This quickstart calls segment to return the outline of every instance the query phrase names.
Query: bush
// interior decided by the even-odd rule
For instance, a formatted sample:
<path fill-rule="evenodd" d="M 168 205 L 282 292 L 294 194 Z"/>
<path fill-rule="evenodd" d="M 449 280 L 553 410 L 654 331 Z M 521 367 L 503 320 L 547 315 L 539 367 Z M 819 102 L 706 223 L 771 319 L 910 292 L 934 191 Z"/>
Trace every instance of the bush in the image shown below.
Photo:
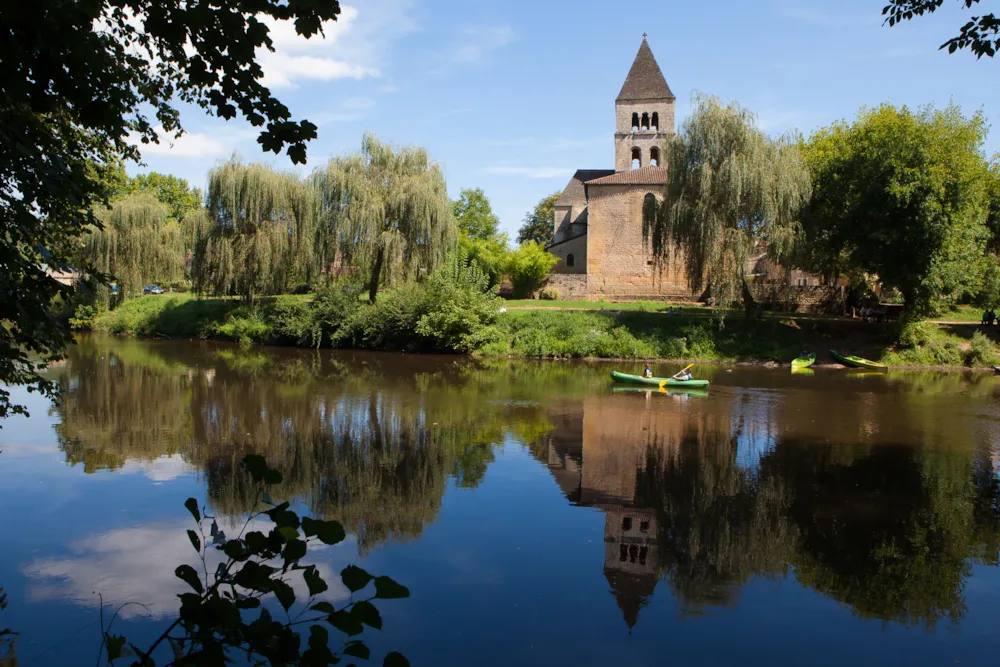
<path fill-rule="evenodd" d="M 76 330 L 88 331 L 93 329 L 95 320 L 101 312 L 100 308 L 94 305 L 80 304 L 76 308 L 68 321 L 71 329 Z"/>
<path fill-rule="evenodd" d="M 347 325 L 362 306 L 361 298 L 362 286 L 356 281 L 346 279 L 336 281 L 316 293 L 311 304 L 312 333 L 314 337 L 312 344 L 318 347 L 323 346 L 338 347 L 348 333 Z"/>
<path fill-rule="evenodd" d="M 901 347 L 913 349 L 925 346 L 931 342 L 934 338 L 935 331 L 934 326 L 926 322 L 920 321 L 913 321 L 903 325 L 898 336 L 898 343 Z"/>
<path fill-rule="evenodd" d="M 967 352 L 965 361 L 967 365 L 971 367 L 978 366 L 994 366 L 997 362 L 996 348 L 993 343 L 983 332 L 976 331 L 971 340 L 971 349 Z"/>
<path fill-rule="evenodd" d="M 240 309 L 231 313 L 225 322 L 216 327 L 216 335 L 226 339 L 233 340 L 244 344 L 253 343 L 268 343 L 272 341 L 274 334 L 271 324 L 262 317 L 262 313 L 257 310 L 250 310 Z"/>
<path fill-rule="evenodd" d="M 558 262 L 558 258 L 546 251 L 542 245 L 532 241 L 524 243 L 507 257 L 505 269 L 512 283 L 515 298 L 528 298 L 534 291 L 540 287 L 548 276 L 553 266 Z"/>
<path fill-rule="evenodd" d="M 542 289 L 539 293 L 539 299 L 544 300 L 557 300 L 561 297 L 558 289 L 553 287 L 547 287 Z"/>
<path fill-rule="evenodd" d="M 271 338 L 268 342 L 280 344 L 302 346 L 318 346 L 322 337 L 320 327 L 317 320 L 317 310 L 314 305 L 305 300 L 286 297 L 278 297 L 264 307 L 264 318 L 269 322 L 271 329 Z"/>
<path fill-rule="evenodd" d="M 426 285 L 423 296 L 423 312 L 417 323 L 416 330 L 432 349 L 463 352 L 471 352 L 497 339 L 498 331 L 492 327 L 497 318 L 499 307 L 496 287 L 492 287 L 489 276 L 474 263 L 454 256 L 430 277 Z"/>

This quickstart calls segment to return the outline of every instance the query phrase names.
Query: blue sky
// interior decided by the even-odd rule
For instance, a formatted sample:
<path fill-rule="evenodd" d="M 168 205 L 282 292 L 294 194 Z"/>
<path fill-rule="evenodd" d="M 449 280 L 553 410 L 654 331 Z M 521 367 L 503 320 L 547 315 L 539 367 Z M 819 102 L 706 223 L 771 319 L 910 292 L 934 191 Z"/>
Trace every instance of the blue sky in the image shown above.
<path fill-rule="evenodd" d="M 574 169 L 613 167 L 614 102 L 645 32 L 666 79 L 677 97 L 677 125 L 688 115 L 693 91 L 736 100 L 756 113 L 766 132 L 810 131 L 884 101 L 915 106 L 956 102 L 968 114 L 980 108 L 993 125 L 1000 123 L 1000 59 L 977 61 L 968 53 L 949 55 L 936 49 L 969 17 L 956 0 L 934 15 L 891 29 L 881 24 L 882 0 L 717 0 L 616 3 L 593 0 L 358 0 L 342 3 L 342 17 L 322 41 L 297 39 L 289 26 L 276 27 L 278 55 L 266 54 L 263 67 L 274 92 L 300 117 L 319 124 L 319 138 L 310 144 L 308 171 L 335 155 L 357 150 L 365 129 L 395 143 L 423 145 L 443 166 L 453 198 L 464 187 L 483 187 L 506 231 L 515 234 L 525 213 L 546 195 L 562 189 Z M 292 168 L 287 158 L 259 152 L 254 129 L 241 120 L 224 122 L 193 108 L 182 110 L 187 134 L 176 142 L 144 149 L 145 169 L 173 173 L 203 188 L 210 168 L 236 150 L 246 159 Z M 985 150 L 1000 153 L 1000 126 L 992 132 Z"/>

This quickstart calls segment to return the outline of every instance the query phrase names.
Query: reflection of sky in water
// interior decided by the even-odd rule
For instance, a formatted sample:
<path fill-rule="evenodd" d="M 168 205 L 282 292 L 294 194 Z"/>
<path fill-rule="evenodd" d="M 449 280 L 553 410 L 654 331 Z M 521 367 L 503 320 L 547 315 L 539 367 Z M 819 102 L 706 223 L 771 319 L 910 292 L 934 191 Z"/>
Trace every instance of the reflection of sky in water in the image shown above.
<path fill-rule="evenodd" d="M 446 470 L 442 486 L 429 481 L 431 512 L 417 533 L 371 545 L 361 557 L 355 537 L 335 548 L 319 549 L 309 555 L 331 583 L 331 600 L 344 596 L 335 574 L 351 561 L 379 574 L 388 574 L 409 586 L 414 598 L 382 606 L 386 631 L 368 636 L 376 652 L 401 649 L 414 664 L 553 665 L 658 664 L 725 665 L 739 664 L 884 665 L 995 665 L 991 644 L 1000 614 L 998 569 L 975 563 L 962 585 L 965 616 L 953 628 L 945 621 L 932 630 L 865 617 L 792 567 L 786 575 L 746 577 L 727 604 L 694 605 L 682 599 L 677 583 L 688 585 L 730 555 L 712 552 L 716 529 L 734 537 L 761 526 L 740 524 L 739 512 L 709 487 L 733 471 L 751 471 L 755 480 L 782 466 L 791 467 L 784 484 L 804 495 L 816 481 L 826 483 L 815 514 L 843 519 L 840 530 L 911 501 L 897 488 L 889 498 L 829 485 L 825 472 L 864 474 L 848 460 L 817 458 L 799 470 L 785 438 L 811 438 L 809 453 L 826 452 L 819 443 L 869 446 L 872 438 L 909 443 L 900 455 L 922 451 L 911 435 L 925 428 L 929 443 L 944 443 L 936 426 L 918 423 L 895 394 L 879 390 L 881 380 L 865 381 L 865 391 L 836 402 L 797 377 L 791 390 L 780 376 L 746 369 L 719 378 L 706 398 L 610 394 L 605 369 L 581 370 L 579 384 L 554 385 L 529 397 L 513 394 L 516 370 L 482 391 L 468 433 L 497 418 L 503 433 L 484 432 L 494 457 L 477 487 L 461 489 Z M 0 554 L 0 581 L 11 602 L 0 622 L 23 632 L 18 651 L 23 664 L 81 664 L 95 655 L 98 591 L 109 605 L 132 601 L 146 605 L 125 608 L 120 629 L 139 642 L 154 635 L 175 609 L 180 585 L 172 569 L 194 555 L 184 531 L 192 522 L 181 504 L 188 496 L 206 500 L 207 469 L 191 461 L 213 461 L 212 443 L 194 443 L 177 453 L 124 458 L 117 470 L 85 474 L 82 465 L 68 466 L 53 429 L 59 418 L 43 398 L 15 390 L 14 399 L 28 403 L 33 417 L 8 419 L 0 433 L 0 500 L 5 508 L 5 549 Z M 256 405 L 252 393 L 234 408 L 221 392 L 238 384 L 220 361 L 212 383 L 203 378 L 206 396 L 194 416 L 227 431 L 243 423 L 227 410 L 246 409 L 245 421 L 272 422 L 293 459 L 296 439 L 318 425 L 324 434 L 366 435 L 373 410 L 387 431 L 403 423 L 401 405 L 418 430 L 448 419 L 475 385 L 435 401 L 434 388 L 415 391 L 405 368 L 394 369 L 405 388 L 368 385 L 342 391 L 322 385 Z M 600 488 L 584 489 L 596 500 L 590 505 L 569 500 L 586 482 L 616 490 L 637 487 L 635 460 L 595 450 L 595 431 L 612 443 L 623 425 L 586 418 L 585 407 L 607 417 L 620 408 L 637 424 L 648 418 L 674 465 L 687 455 L 690 470 L 708 471 L 704 480 L 669 479 L 682 488 L 656 488 L 681 508 L 638 508 L 660 521 L 672 510 L 681 520 L 655 542 L 657 569 L 634 574 L 648 584 L 640 600 L 629 598 L 634 581 L 607 573 L 618 566 L 615 522 L 637 508 Z M 964 397 L 920 406 L 933 416 L 954 418 L 947 429 L 959 445 L 973 439 L 989 448 L 998 462 L 997 410 L 986 398 Z M 373 454 L 369 473 L 390 471 L 390 486 L 359 488 L 373 494 L 373 506 L 387 493 L 385 513 L 420 476 L 433 477 L 439 458 L 407 460 L 399 472 Z M 826 577 L 854 572 L 834 554 L 813 551 L 811 556 L 829 559 Z M 523 415 L 535 418 L 530 442 L 520 439 Z M 720 424 L 735 439 L 735 451 L 715 437 Z M 627 628 L 623 609 L 638 605 L 638 622 Z M 948 464 L 968 460 L 966 450 L 936 461 Z M 936 468 L 919 469 L 918 484 L 934 478 Z M 677 438 L 706 438 L 681 450 Z M 855 416 L 882 428 L 868 434 Z M 131 368 L 125 355 L 115 361 L 117 372 Z M 464 446 L 461 428 L 448 432 Z M 702 514 L 683 515 L 687 502 Z"/>

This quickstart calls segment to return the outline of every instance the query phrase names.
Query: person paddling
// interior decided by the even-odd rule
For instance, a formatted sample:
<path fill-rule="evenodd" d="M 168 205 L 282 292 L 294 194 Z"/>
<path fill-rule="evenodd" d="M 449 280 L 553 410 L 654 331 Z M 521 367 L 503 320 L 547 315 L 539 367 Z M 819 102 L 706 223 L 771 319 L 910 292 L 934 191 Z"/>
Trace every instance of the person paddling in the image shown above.
<path fill-rule="evenodd" d="M 653 374 L 652 369 L 649 363 L 646 363 L 644 369 L 643 373 L 643 377 L 648 378 L 652 378 Z"/>

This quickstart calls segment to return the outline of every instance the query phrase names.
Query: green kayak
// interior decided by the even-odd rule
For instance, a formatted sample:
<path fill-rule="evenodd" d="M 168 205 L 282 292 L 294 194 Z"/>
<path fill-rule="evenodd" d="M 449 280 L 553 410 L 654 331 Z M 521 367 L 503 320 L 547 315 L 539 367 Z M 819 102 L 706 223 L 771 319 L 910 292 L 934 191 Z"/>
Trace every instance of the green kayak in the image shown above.
<path fill-rule="evenodd" d="M 665 382 L 667 387 L 682 387 L 701 388 L 709 386 L 709 381 L 705 380 L 678 380 L 671 378 L 660 378 L 654 377 L 648 378 L 636 375 L 631 375 L 613 371 L 611 374 L 613 381 L 630 384 L 657 386 Z"/>
<path fill-rule="evenodd" d="M 839 362 L 845 365 L 857 368 L 864 368 L 883 371 L 888 370 L 888 366 L 884 364 L 879 363 L 855 356 L 849 355 L 842 355 L 833 349 L 829 350 L 832 357 Z"/>
<path fill-rule="evenodd" d="M 813 365 L 816 359 L 815 353 L 811 353 L 811 354 L 793 359 L 791 363 L 791 367 L 792 371 L 805 369 Z"/>

